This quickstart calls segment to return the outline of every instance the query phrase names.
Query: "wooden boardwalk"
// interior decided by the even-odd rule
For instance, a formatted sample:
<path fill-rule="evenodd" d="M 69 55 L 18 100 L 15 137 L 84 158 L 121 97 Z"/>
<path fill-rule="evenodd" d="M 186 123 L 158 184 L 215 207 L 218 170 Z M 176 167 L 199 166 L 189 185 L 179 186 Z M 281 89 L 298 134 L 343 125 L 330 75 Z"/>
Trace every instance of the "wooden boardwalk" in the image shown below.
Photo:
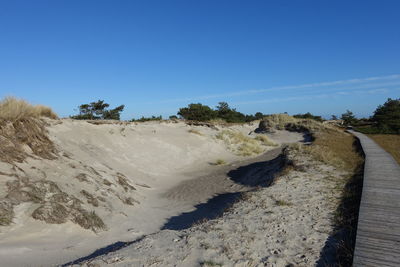
<path fill-rule="evenodd" d="M 362 194 L 359 214 L 357 234 L 354 255 L 353 266 L 376 266 L 383 267 L 387 266 L 400 267 L 400 167 L 390 154 L 385 151 L 373 141 L 363 134 L 351 131 L 360 141 L 366 157 L 364 173 L 364 178 Z"/>

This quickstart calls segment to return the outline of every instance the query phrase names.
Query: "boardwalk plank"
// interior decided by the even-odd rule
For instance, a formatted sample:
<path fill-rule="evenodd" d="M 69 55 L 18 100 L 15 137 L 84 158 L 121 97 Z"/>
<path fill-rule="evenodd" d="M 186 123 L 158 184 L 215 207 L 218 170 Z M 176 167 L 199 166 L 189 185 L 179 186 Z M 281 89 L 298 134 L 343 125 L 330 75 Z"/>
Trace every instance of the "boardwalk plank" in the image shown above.
<path fill-rule="evenodd" d="M 382 266 L 400 266 L 400 167 L 390 154 L 389 154 L 373 141 L 365 135 L 351 131 L 360 141 L 366 157 L 364 173 L 364 178 L 362 196 L 360 207 L 357 234 L 354 255 L 353 266 L 369 266 L 373 267 Z"/>

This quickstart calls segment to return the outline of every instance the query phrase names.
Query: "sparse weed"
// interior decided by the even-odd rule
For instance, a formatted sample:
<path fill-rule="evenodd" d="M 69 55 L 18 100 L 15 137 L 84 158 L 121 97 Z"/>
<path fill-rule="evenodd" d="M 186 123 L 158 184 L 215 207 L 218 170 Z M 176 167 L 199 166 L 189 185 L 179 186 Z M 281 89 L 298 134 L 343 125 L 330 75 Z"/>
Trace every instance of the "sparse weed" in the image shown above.
<path fill-rule="evenodd" d="M 202 136 L 204 135 L 199 131 L 194 129 L 189 129 L 188 132 L 191 133 Z"/>
<path fill-rule="evenodd" d="M 219 263 L 209 260 L 205 261 L 200 262 L 200 266 L 205 266 L 203 267 L 212 266 L 223 266 L 221 265 L 223 264 Z"/>
<path fill-rule="evenodd" d="M 289 202 L 284 200 L 275 200 L 275 204 L 278 206 L 290 206 L 293 204 Z"/>
<path fill-rule="evenodd" d="M 225 165 L 226 163 L 226 161 L 222 159 L 218 159 L 212 164 L 215 165 Z"/>

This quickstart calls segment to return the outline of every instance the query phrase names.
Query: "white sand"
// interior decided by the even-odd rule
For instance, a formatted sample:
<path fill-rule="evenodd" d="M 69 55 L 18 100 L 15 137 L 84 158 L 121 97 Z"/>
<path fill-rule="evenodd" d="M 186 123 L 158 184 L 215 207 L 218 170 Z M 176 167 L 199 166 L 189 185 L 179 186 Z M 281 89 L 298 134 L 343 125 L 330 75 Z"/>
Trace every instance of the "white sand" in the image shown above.
<path fill-rule="evenodd" d="M 214 166 L 209 164 L 219 159 L 223 159 L 229 164 L 243 160 L 243 157 L 237 156 L 228 150 L 223 142 L 214 138 L 218 131 L 207 127 L 193 127 L 180 123 L 160 123 L 156 122 L 140 123 L 94 125 L 83 121 L 64 120 L 60 121 L 49 121 L 50 136 L 59 151 L 58 160 L 45 160 L 37 157 L 27 159 L 25 163 L 17 164 L 19 169 L 12 169 L 11 165 L 0 162 L 0 171 L 25 177 L 32 181 L 40 181 L 44 179 L 55 182 L 62 191 L 81 200 L 85 209 L 89 211 L 94 211 L 102 218 L 108 229 L 95 233 L 71 222 L 60 224 L 49 224 L 33 219 L 30 215 L 39 205 L 27 201 L 15 207 L 15 217 L 11 226 L 0 228 L 0 263 L 5 266 L 46 266 L 63 263 L 89 254 L 96 249 L 118 241 L 129 241 L 158 231 L 167 218 L 192 209 L 193 205 L 205 201 L 214 194 L 223 192 L 234 191 L 241 188 L 232 188 L 233 184 L 222 181 L 220 187 L 208 186 L 202 187 L 200 196 L 190 198 L 179 198 L 180 193 L 166 198 L 169 191 L 184 182 L 197 177 L 203 177 L 227 166 Z M 274 136 L 276 143 L 285 143 L 301 140 L 301 135 L 283 132 Z M 106 201 L 99 201 L 98 208 L 89 203 L 80 190 L 84 190 L 96 197 L 102 197 Z M 1 198 L 5 193 L 5 183 L 16 178 L 0 174 Z M 247 134 L 256 128 L 256 124 L 241 126 L 235 126 L 231 128 Z M 118 174 L 123 175 L 135 190 L 126 190 L 118 182 Z M 129 197 L 135 201 L 134 205 L 127 205 L 121 201 Z M 81 181 L 75 177 L 84 173 L 87 181 Z M 193 128 L 203 135 L 187 132 Z M 104 179 L 111 183 L 110 187 L 104 184 Z M 208 180 L 196 186 L 209 184 Z M 266 147 L 267 150 L 275 147 Z"/>

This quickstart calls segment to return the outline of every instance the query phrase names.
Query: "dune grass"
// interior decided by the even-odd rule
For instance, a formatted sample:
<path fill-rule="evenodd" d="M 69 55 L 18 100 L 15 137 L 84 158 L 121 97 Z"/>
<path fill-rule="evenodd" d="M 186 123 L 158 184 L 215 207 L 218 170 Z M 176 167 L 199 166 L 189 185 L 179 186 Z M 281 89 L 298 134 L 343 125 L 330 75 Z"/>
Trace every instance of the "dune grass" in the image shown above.
<path fill-rule="evenodd" d="M 284 130 L 286 125 L 289 123 L 294 123 L 298 121 L 299 120 L 287 114 L 272 114 L 265 117 L 264 117 L 263 121 L 267 121 L 269 124 L 271 126 L 279 130 Z"/>
<path fill-rule="evenodd" d="M 315 140 L 313 145 L 316 147 L 316 153 L 320 156 L 322 160 L 333 165 L 342 165 L 346 170 L 353 171 L 360 165 L 362 164 L 364 160 L 360 153 L 360 149 L 358 145 L 357 146 L 358 141 L 353 135 L 340 131 L 327 129 L 327 130 L 315 135 Z M 326 153 L 327 150 L 331 153 Z"/>
<path fill-rule="evenodd" d="M 263 145 L 268 146 L 277 146 L 277 144 L 271 141 L 267 136 L 263 135 L 257 135 L 254 139 L 261 142 Z"/>
<path fill-rule="evenodd" d="M 396 161 L 400 164 L 400 135 L 390 134 L 371 134 L 367 135 L 372 139 L 386 151 L 391 154 Z"/>
<path fill-rule="evenodd" d="M 47 135 L 47 131 L 43 122 L 38 119 L 40 117 L 47 117 L 55 119 L 57 116 L 50 108 L 40 105 L 34 106 L 23 100 L 10 97 L 0 100 L 0 160 L 8 163 L 17 162 L 21 162 L 26 158 L 29 153 L 27 149 L 32 151 L 36 155 L 48 159 L 53 159 L 56 150 L 53 144 Z"/>
<path fill-rule="evenodd" d="M 325 129 L 314 133 L 314 140 L 313 144 L 309 145 L 296 144 L 291 147 L 309 154 L 315 159 L 324 163 L 337 167 L 346 169 L 348 171 L 352 171 L 363 162 L 363 158 L 360 156 L 359 149 L 356 145 L 356 141 L 355 137 L 342 131 L 329 129 Z"/>
<path fill-rule="evenodd" d="M 263 118 L 262 123 L 268 127 L 273 129 L 280 130 L 285 130 L 297 132 L 313 132 L 320 131 L 326 129 L 337 130 L 334 126 L 328 124 L 324 124 L 318 121 L 312 119 L 296 118 L 287 114 L 273 114 L 267 116 Z"/>
<path fill-rule="evenodd" d="M 204 135 L 199 131 L 195 129 L 189 129 L 188 132 L 191 133 L 202 136 Z"/>
<path fill-rule="evenodd" d="M 261 139 L 256 139 L 246 136 L 241 133 L 230 130 L 224 130 L 216 135 L 216 138 L 224 141 L 228 148 L 237 155 L 242 156 L 247 156 L 256 155 L 262 153 L 265 149 L 266 144 L 264 139 L 260 140 Z"/>
<path fill-rule="evenodd" d="M 0 101 L 0 119 L 8 121 L 16 121 L 22 119 L 44 117 L 49 117 L 47 118 L 57 119 L 58 117 L 52 110 L 51 108 L 41 105 L 33 105 L 24 100 L 13 97 L 7 97 Z"/>

